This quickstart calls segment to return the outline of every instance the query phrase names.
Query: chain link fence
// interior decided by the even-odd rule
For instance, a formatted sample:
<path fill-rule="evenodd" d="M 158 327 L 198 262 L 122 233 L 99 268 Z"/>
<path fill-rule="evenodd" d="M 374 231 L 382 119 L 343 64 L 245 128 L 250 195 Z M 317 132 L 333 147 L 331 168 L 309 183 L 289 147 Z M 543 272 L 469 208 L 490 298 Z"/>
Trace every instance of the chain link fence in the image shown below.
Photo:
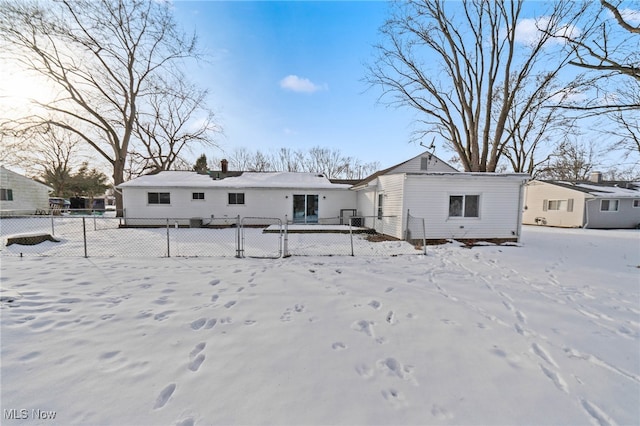
<path fill-rule="evenodd" d="M 117 257 L 244 257 L 275 258 L 293 256 L 388 256 L 424 253 L 408 242 L 387 236 L 382 231 L 399 218 L 354 216 L 342 223 L 326 220 L 321 224 L 291 224 L 276 218 L 248 217 L 198 219 L 192 218 L 160 218 L 156 219 L 115 217 L 115 213 L 108 212 L 104 215 L 65 214 L 61 215 L 3 216 L 0 220 L 0 254 L 4 256 Z"/>

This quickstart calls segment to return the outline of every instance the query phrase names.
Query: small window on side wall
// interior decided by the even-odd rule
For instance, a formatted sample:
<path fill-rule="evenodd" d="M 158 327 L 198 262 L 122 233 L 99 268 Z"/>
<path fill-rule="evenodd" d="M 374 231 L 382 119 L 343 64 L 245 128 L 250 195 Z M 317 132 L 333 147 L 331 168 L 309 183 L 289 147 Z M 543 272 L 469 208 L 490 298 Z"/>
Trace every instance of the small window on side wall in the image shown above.
<path fill-rule="evenodd" d="M 205 198 L 204 193 L 202 192 L 195 192 L 193 193 L 192 194 L 192 200 L 204 200 Z"/>
<path fill-rule="evenodd" d="M 449 202 L 449 217 L 466 217 L 475 218 L 479 217 L 479 195 L 451 195 Z"/>
<path fill-rule="evenodd" d="M 13 193 L 12 189 L 7 189 L 4 188 L 0 189 L 0 200 L 5 201 L 13 201 Z"/>
<path fill-rule="evenodd" d="M 640 199 L 634 199 L 633 202 L 633 207 L 636 208 L 640 208 Z"/>
<path fill-rule="evenodd" d="M 243 205 L 245 204 L 245 200 L 244 193 L 229 193 L 228 196 L 228 204 Z"/>
<path fill-rule="evenodd" d="M 603 199 L 605 200 L 601 200 L 600 209 L 600 211 L 618 211 L 619 205 L 619 200 L 611 200 Z"/>
<path fill-rule="evenodd" d="M 170 204 L 170 193 L 166 192 L 149 192 L 148 195 L 148 204 Z"/>

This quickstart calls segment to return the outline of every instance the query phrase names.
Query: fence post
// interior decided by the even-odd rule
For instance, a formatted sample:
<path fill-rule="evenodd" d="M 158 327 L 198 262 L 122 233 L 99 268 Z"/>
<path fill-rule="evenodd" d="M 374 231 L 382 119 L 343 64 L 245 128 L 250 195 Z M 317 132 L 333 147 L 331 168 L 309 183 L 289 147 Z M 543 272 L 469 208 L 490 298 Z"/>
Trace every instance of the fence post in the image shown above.
<path fill-rule="evenodd" d="M 423 254 L 426 255 L 427 255 L 426 242 L 426 231 L 425 220 L 426 219 L 422 218 L 423 236 Z"/>
<path fill-rule="evenodd" d="M 236 258 L 242 258 L 241 237 L 241 228 L 240 215 L 237 215 L 236 228 Z"/>
<path fill-rule="evenodd" d="M 406 220 L 405 225 L 406 223 L 405 234 L 405 241 L 409 241 L 410 231 L 409 232 L 410 220 L 410 209 L 407 209 L 407 213 Z"/>
<path fill-rule="evenodd" d="M 86 222 L 85 217 L 82 217 L 83 231 L 84 250 L 84 257 L 87 258 L 88 256 L 87 251 L 87 247 L 86 228 Z"/>
<path fill-rule="evenodd" d="M 170 257 L 170 233 L 169 228 L 170 230 L 169 223 L 169 218 L 166 219 L 166 224 L 167 242 L 167 257 Z"/>
<path fill-rule="evenodd" d="M 283 248 L 283 257 L 287 257 L 289 256 L 288 249 L 288 219 L 286 214 L 285 217 L 284 231 Z"/>
<path fill-rule="evenodd" d="M 352 223 L 353 217 L 352 215 L 349 219 L 349 230 L 350 238 L 351 252 L 351 256 L 354 256 L 353 234 L 352 229 Z"/>
<path fill-rule="evenodd" d="M 54 211 L 55 210 L 51 209 L 51 213 L 50 214 L 51 218 L 51 222 L 52 236 L 55 236 L 54 216 Z"/>

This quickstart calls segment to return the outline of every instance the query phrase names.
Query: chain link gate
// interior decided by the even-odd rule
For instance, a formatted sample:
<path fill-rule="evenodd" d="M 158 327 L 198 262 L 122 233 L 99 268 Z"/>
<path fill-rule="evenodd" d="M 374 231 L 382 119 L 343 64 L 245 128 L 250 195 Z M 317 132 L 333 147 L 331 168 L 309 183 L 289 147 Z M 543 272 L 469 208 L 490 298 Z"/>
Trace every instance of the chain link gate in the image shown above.
<path fill-rule="evenodd" d="M 282 220 L 278 218 L 252 217 L 244 217 L 240 222 L 240 226 L 238 252 L 237 257 L 270 258 L 278 258 L 282 257 L 283 251 L 283 238 L 284 232 Z"/>

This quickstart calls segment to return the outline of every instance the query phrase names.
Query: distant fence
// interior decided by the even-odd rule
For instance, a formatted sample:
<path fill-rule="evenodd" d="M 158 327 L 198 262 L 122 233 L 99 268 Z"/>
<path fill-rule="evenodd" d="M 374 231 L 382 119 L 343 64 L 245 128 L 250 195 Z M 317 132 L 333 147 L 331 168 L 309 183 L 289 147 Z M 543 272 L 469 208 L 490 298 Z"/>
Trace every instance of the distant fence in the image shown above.
<path fill-rule="evenodd" d="M 0 217 L 1 255 L 6 256 L 114 257 L 244 257 L 275 258 L 291 256 L 390 256 L 414 254 L 426 254 L 424 247 L 418 247 L 408 242 L 386 236 L 384 230 L 397 225 L 398 217 L 354 216 L 340 222 L 339 217 L 320 221 L 316 224 L 292 223 L 275 218 L 244 217 L 199 219 L 189 218 L 158 218 L 151 221 L 147 218 L 117 218 L 113 212 L 109 215 L 81 214 L 10 216 Z M 25 244 L 24 237 L 51 235 L 56 241 L 46 241 L 31 245 Z"/>

